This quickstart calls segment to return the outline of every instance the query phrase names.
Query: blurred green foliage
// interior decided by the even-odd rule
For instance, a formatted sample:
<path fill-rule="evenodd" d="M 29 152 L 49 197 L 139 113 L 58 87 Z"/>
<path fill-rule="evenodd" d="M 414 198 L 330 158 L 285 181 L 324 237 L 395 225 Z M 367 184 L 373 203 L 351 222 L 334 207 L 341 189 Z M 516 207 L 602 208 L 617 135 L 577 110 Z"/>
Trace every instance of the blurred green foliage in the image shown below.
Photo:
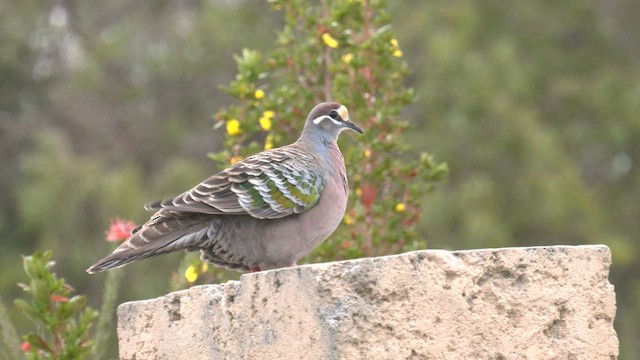
<path fill-rule="evenodd" d="M 91 354 L 93 343 L 89 333 L 94 321 L 98 316 L 98 312 L 87 306 L 87 298 L 83 295 L 72 295 L 73 289 L 63 278 L 59 278 L 51 271 L 56 262 L 51 260 L 53 253 L 49 251 L 37 252 L 32 255 L 23 257 L 23 267 L 30 281 L 26 284 L 20 284 L 23 290 L 31 296 L 31 302 L 21 298 L 15 300 L 14 304 L 22 313 L 35 323 L 36 331 L 24 336 L 24 342 L 22 347 L 27 359 L 87 359 Z"/>
<path fill-rule="evenodd" d="M 426 240 L 430 248 L 467 248 L 528 245 L 605 243 L 613 250 L 612 280 L 618 296 L 617 328 L 621 343 L 621 359 L 640 358 L 640 278 L 639 242 L 640 186 L 637 163 L 640 156 L 640 16 L 633 3 L 616 0 L 598 3 L 573 0 L 559 2 L 501 1 L 417 1 L 389 2 L 391 22 L 408 67 L 406 82 L 415 89 L 416 101 L 400 115 L 417 128 L 403 135 L 409 152 L 396 158 L 409 163 L 426 150 L 451 166 L 449 181 L 429 196 L 411 199 L 420 203 L 419 239 Z M 248 47 L 266 54 L 289 37 L 276 32 L 286 26 L 287 19 L 264 4 L 250 1 L 210 1 L 137 3 L 125 0 L 101 3 L 67 0 L 60 2 L 0 0 L 0 175 L 0 292 L 5 300 L 21 294 L 15 284 L 21 277 L 20 255 L 53 248 L 58 259 L 57 270 L 97 305 L 106 275 L 86 276 L 84 268 L 111 249 L 102 239 L 110 217 L 121 216 L 138 220 L 147 219 L 141 204 L 181 192 L 218 169 L 203 154 L 222 150 L 224 129 L 210 130 L 217 109 L 233 100 L 217 88 L 234 80 L 236 72 L 233 55 Z M 168 291 L 167 280 L 182 257 L 178 254 L 130 265 L 124 275 L 129 286 L 121 292 L 120 302 L 157 296 Z M 326 29 L 339 44 L 349 37 L 330 22 Z M 335 15 L 338 22 L 354 21 L 348 12 Z M 293 137 L 301 130 L 293 124 L 285 132 Z M 363 105 L 346 104 L 352 112 Z M 353 53 L 354 67 L 361 60 Z M 109 356 L 116 356 L 113 342 Z"/>

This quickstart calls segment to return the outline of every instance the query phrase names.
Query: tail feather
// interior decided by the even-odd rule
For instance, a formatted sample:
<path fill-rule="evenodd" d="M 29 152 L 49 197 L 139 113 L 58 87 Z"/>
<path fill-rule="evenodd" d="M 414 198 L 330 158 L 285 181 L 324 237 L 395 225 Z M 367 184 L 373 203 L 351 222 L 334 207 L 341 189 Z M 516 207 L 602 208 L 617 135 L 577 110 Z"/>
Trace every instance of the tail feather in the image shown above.
<path fill-rule="evenodd" d="M 136 231 L 111 254 L 95 263 L 86 270 L 90 274 L 123 266 L 131 262 L 166 253 L 184 249 L 195 250 L 215 236 L 220 224 L 210 215 L 191 213 L 183 213 L 160 210 L 149 221 Z"/>

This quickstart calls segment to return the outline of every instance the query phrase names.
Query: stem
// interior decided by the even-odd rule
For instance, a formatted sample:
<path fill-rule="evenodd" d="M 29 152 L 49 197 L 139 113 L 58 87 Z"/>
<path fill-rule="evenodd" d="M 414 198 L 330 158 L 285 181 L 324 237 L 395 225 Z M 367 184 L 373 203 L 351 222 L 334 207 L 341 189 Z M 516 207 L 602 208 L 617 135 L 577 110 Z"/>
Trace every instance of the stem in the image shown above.
<path fill-rule="evenodd" d="M 330 57 L 329 53 L 330 49 L 327 47 L 325 47 L 323 55 L 323 61 L 324 83 L 324 93 L 325 101 L 331 100 L 332 94 L 332 83 L 330 75 L 331 75 L 329 69 Z"/>
<path fill-rule="evenodd" d="M 373 106 L 373 100 L 375 96 L 377 88 L 374 79 L 373 75 L 376 67 L 375 58 L 372 53 L 372 49 L 367 49 L 366 52 L 367 56 L 370 60 L 370 64 L 365 67 L 364 75 L 368 85 L 369 89 L 369 96 L 365 98 L 369 106 Z M 373 11 L 370 2 L 365 0 L 365 13 L 364 40 L 370 39 L 372 35 L 371 22 L 372 24 Z"/>
<path fill-rule="evenodd" d="M 2 356 L 11 359 L 19 359 L 21 354 L 20 345 L 20 340 L 14 325 L 10 320 L 2 299 L 0 297 L 0 332 L 2 340 L 0 344 L 0 356 Z"/>
<path fill-rule="evenodd" d="M 328 46 L 324 46 L 323 57 L 323 63 L 324 97 L 325 97 L 324 101 L 332 100 L 332 75 L 329 69 L 331 62 L 330 52 L 331 50 Z M 323 21 L 326 22 L 329 16 L 328 11 L 328 7 L 326 1 L 322 1 L 322 11 Z"/>
<path fill-rule="evenodd" d="M 111 325 L 119 291 L 119 287 L 124 273 L 120 270 L 108 271 L 103 296 L 103 300 L 101 309 L 96 328 L 95 338 L 95 342 L 92 350 L 92 354 L 91 358 L 96 359 L 101 359 L 106 351 L 111 332 Z"/>
<path fill-rule="evenodd" d="M 368 65 L 363 68 L 363 74 L 366 80 L 368 87 L 367 91 L 370 96 L 365 96 L 365 100 L 370 108 L 374 106 L 373 101 L 376 92 L 375 85 L 373 81 L 373 76 L 375 68 L 373 64 L 375 57 L 372 53 L 372 49 L 367 49 L 365 53 L 367 58 L 370 60 Z M 365 221 L 367 226 L 364 232 L 365 241 L 364 245 L 365 249 L 365 255 L 369 257 L 374 256 L 373 245 L 373 230 L 375 226 L 375 217 L 372 207 L 365 212 Z M 373 10 L 369 1 L 365 0 L 364 3 L 364 28 L 362 42 L 368 41 L 372 36 L 371 24 L 373 15 Z M 375 157 L 371 157 L 365 160 L 365 172 L 370 175 L 372 175 L 375 164 Z M 378 193 L 376 197 L 381 197 L 383 193 Z M 381 230 L 385 228 L 381 226 Z"/>

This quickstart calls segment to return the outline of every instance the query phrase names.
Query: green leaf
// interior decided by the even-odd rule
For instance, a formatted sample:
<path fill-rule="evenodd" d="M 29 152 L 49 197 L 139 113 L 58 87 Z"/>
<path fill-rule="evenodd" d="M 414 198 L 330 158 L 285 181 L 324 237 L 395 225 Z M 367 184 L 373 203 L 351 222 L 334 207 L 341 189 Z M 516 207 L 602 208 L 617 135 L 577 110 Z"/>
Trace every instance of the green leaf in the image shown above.
<path fill-rule="evenodd" d="M 36 279 L 32 279 L 31 284 L 32 294 L 36 302 L 44 306 L 49 306 L 50 302 L 50 297 L 51 291 L 50 284 L 46 280 Z"/>
<path fill-rule="evenodd" d="M 30 334 L 25 337 L 25 339 L 33 348 L 51 353 L 52 353 L 52 351 L 48 344 L 39 336 L 35 334 Z"/>
<path fill-rule="evenodd" d="M 36 277 L 36 273 L 33 268 L 33 256 L 23 256 L 23 267 L 25 272 L 29 278 L 34 278 Z"/>
<path fill-rule="evenodd" d="M 14 306 L 27 315 L 33 319 L 37 319 L 39 314 L 37 310 L 33 308 L 33 306 L 28 302 L 22 299 L 15 299 L 14 302 Z"/>
<path fill-rule="evenodd" d="M 75 314 L 80 312 L 86 305 L 87 304 L 87 300 L 86 296 L 80 295 L 76 295 L 71 298 L 68 303 L 64 304 L 69 308 L 69 312 L 72 314 Z"/>

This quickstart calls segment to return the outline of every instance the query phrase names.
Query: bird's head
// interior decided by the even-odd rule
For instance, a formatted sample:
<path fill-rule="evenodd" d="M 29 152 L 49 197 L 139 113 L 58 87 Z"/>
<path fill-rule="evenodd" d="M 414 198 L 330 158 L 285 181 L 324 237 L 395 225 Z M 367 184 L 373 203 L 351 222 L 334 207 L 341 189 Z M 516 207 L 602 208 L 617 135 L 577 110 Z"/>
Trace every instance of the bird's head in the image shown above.
<path fill-rule="evenodd" d="M 321 135 L 321 138 L 328 138 L 335 141 L 343 130 L 350 129 L 358 132 L 362 134 L 364 133 L 361 127 L 350 120 L 348 110 L 344 105 L 334 102 L 325 102 L 317 105 L 312 109 L 307 118 L 303 135 L 307 134 L 316 136 Z"/>

